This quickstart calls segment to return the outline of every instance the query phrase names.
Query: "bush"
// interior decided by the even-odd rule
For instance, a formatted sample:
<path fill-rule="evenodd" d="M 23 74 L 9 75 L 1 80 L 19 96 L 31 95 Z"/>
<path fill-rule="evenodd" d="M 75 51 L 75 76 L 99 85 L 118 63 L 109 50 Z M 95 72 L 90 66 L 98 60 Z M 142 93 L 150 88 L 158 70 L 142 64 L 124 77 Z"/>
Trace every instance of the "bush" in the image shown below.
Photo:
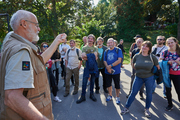
<path fill-rule="evenodd" d="M 166 28 L 166 33 L 170 36 L 177 37 L 177 23 L 172 24 L 167 26 L 166 27 L 165 30 Z"/>

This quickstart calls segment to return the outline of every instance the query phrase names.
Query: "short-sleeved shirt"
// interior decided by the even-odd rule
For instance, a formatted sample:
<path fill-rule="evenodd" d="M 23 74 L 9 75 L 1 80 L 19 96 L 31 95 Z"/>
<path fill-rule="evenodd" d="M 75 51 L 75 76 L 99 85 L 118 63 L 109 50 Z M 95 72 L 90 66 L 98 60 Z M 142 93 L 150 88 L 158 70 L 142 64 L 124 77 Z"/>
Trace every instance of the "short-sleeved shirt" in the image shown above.
<path fill-rule="evenodd" d="M 117 58 L 123 58 L 122 52 L 121 49 L 117 48 L 112 49 L 114 50 L 107 49 L 109 50 L 105 51 L 104 56 L 104 61 L 106 61 L 108 65 L 110 65 L 116 61 L 119 59 Z M 117 66 L 113 66 L 112 69 L 116 70 L 115 71 L 113 75 L 121 73 L 121 68 L 120 70 L 121 64 L 120 62 Z M 107 70 L 105 67 L 105 72 L 106 74 L 110 74 L 111 73 L 107 72 Z M 117 54 L 116 49 L 118 49 L 118 53 Z"/>
<path fill-rule="evenodd" d="M 11 89 L 28 88 L 34 88 L 34 81 L 33 70 L 31 62 L 30 56 L 27 50 L 22 50 L 20 51 L 11 57 L 8 61 L 6 65 L 6 69 L 5 82 L 5 87 L 4 89 L 6 90 Z M 28 67 L 28 65 L 30 69 L 26 70 L 25 71 L 24 67 Z"/>
<path fill-rule="evenodd" d="M 62 43 L 62 44 L 59 45 L 59 51 L 61 55 L 61 58 L 64 58 L 65 56 L 65 52 L 61 50 L 65 47 L 68 49 L 70 49 L 70 46 L 67 44 Z"/>
<path fill-rule="evenodd" d="M 141 54 L 136 54 L 133 58 L 133 62 L 136 72 L 136 76 L 140 77 L 141 78 L 146 78 L 150 77 L 154 75 L 155 74 L 151 73 L 151 68 L 152 70 L 153 65 L 158 65 L 158 61 L 156 57 L 154 57 L 156 56 L 152 54 L 152 57 L 153 61 L 151 60 L 150 55 L 146 56 L 144 56 Z"/>
<path fill-rule="evenodd" d="M 98 48 L 95 46 L 90 47 L 87 45 L 82 48 L 82 53 L 86 53 L 87 54 L 97 52 L 98 54 Z M 83 59 L 83 64 L 85 68 L 85 63 L 86 63 Z"/>
<path fill-rule="evenodd" d="M 103 54 L 103 48 L 101 47 L 102 48 L 98 48 L 98 52 L 99 58 L 101 61 Z"/>
<path fill-rule="evenodd" d="M 135 48 L 132 52 L 131 56 L 131 60 L 134 56 L 134 55 L 139 53 L 140 51 L 140 49 L 139 48 Z"/>
<path fill-rule="evenodd" d="M 78 48 L 76 48 L 73 50 L 70 49 L 70 52 L 68 48 L 67 52 L 68 50 L 69 52 L 70 53 L 66 52 L 65 56 L 65 60 L 68 61 L 67 67 L 70 69 L 74 69 L 78 67 L 79 65 L 79 60 L 76 50 Z M 79 55 L 80 57 L 82 53 L 80 49 L 78 49 L 79 53 Z M 66 54 L 68 53 L 68 55 Z"/>
<path fill-rule="evenodd" d="M 161 56 L 160 54 L 160 58 L 161 58 L 168 61 L 170 60 L 174 60 L 178 59 L 180 62 L 180 57 L 176 52 L 172 53 L 168 51 L 167 50 L 167 54 L 166 57 L 165 54 L 165 52 L 162 52 Z M 180 75 L 180 65 L 178 63 L 174 62 L 173 64 L 169 64 L 169 74 L 176 75 Z M 164 59 L 164 55 L 165 57 L 165 58 Z"/>
<path fill-rule="evenodd" d="M 164 45 L 165 46 L 159 47 L 156 46 L 156 45 L 152 47 L 152 50 L 153 52 L 156 47 L 157 49 L 155 54 L 162 54 L 162 52 L 168 49 L 168 47 Z M 156 57 L 159 61 L 159 57 L 157 56 Z"/>

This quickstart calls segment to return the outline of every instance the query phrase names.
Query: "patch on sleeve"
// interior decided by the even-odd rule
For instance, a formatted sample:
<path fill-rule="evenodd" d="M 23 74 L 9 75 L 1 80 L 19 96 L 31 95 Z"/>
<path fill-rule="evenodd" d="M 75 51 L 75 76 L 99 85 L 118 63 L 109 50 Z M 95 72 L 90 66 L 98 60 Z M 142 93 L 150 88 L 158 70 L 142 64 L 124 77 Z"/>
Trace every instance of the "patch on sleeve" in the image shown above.
<path fill-rule="evenodd" d="M 22 70 L 30 70 L 30 61 L 22 61 Z"/>

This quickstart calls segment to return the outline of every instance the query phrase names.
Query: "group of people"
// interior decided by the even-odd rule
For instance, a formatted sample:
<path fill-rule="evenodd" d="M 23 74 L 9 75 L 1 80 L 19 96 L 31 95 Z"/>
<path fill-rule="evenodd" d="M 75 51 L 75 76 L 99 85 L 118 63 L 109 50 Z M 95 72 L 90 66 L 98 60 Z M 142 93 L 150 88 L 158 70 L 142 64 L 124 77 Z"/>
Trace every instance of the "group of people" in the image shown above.
<path fill-rule="evenodd" d="M 123 47 L 123 40 L 120 40 L 120 44 L 118 45 L 116 40 L 110 37 L 107 41 L 107 46 L 104 45 L 104 40 L 101 36 L 96 39 L 93 34 L 83 37 L 84 44 L 82 45 L 81 49 L 76 48 L 76 40 L 70 40 L 70 46 L 66 44 L 67 40 L 67 35 L 64 33 L 57 36 L 50 46 L 47 42 L 43 42 L 40 47 L 41 51 L 38 54 L 38 48 L 32 43 L 40 40 L 38 35 L 40 28 L 36 16 L 31 12 L 23 10 L 19 10 L 14 13 L 10 21 L 13 31 L 7 34 L 4 40 L 1 52 L 0 67 L 0 120 L 9 119 L 43 119 L 41 120 L 53 119 L 51 98 L 49 93 L 52 92 L 56 102 L 62 102 L 57 95 L 59 79 L 59 67 L 61 66 L 62 69 L 61 76 L 64 80 L 64 86 L 65 88 L 64 97 L 68 96 L 70 92 L 70 78 L 74 86 L 73 95 L 78 94 L 79 84 L 79 70 L 83 64 L 84 69 L 82 83 L 82 94 L 76 102 L 78 104 L 86 100 L 86 90 L 88 81 L 90 81 L 90 93 L 89 98 L 93 101 L 98 101 L 94 95 L 94 83 L 95 85 L 95 93 L 99 94 L 99 76 L 101 72 L 103 83 L 103 91 L 108 94 L 106 99 L 106 103 L 112 100 L 112 79 L 114 82 L 116 97 L 115 95 L 116 104 L 120 104 L 120 78 L 121 68 L 123 68 L 122 62 L 125 51 Z M 149 110 L 152 99 L 152 93 L 155 92 L 156 84 L 154 75 L 151 71 L 152 67 L 156 66 L 158 70 L 162 70 L 164 88 L 163 92 L 164 96 L 168 101 L 168 105 L 165 109 L 169 111 L 173 109 L 171 90 L 171 80 L 173 83 L 180 102 L 180 50 L 177 39 L 173 37 L 171 37 L 166 40 L 164 36 L 157 36 L 157 44 L 152 47 L 152 43 L 149 41 L 144 41 L 140 35 L 135 35 L 135 43 L 131 44 L 130 52 L 132 71 L 130 89 L 129 93 L 126 97 L 128 98 L 125 106 L 121 113 L 122 115 L 127 113 L 139 90 L 140 90 L 139 94 L 142 100 L 143 98 L 144 88 L 146 88 L 146 96 L 145 117 L 151 117 Z"/>
<path fill-rule="evenodd" d="M 137 93 L 139 92 L 141 99 L 144 99 L 143 95 L 144 87 L 145 85 L 146 91 L 146 101 L 145 112 L 144 112 L 146 117 L 151 117 L 151 113 L 149 111 L 152 99 L 152 93 L 155 92 L 156 84 L 155 79 L 157 79 L 152 72 L 153 65 L 154 67 L 155 65 L 160 72 L 161 70 L 160 75 L 161 73 L 163 77 L 164 91 L 163 89 L 164 98 L 167 98 L 168 104 L 166 108 L 167 111 L 171 111 L 173 108 L 172 100 L 171 87 L 171 81 L 173 82 L 176 92 L 177 93 L 179 102 L 180 102 L 180 81 L 178 80 L 180 75 L 180 69 L 179 71 L 180 63 L 180 48 L 178 44 L 178 40 L 177 39 L 173 37 L 167 38 L 167 41 L 164 36 L 157 36 L 156 40 L 157 44 L 155 44 L 152 48 L 152 43 L 149 41 L 144 41 L 140 35 L 136 35 L 135 38 L 136 42 L 132 44 L 130 50 L 132 70 L 130 89 L 130 91 L 126 98 L 128 98 L 126 104 L 124 108 L 121 112 L 122 115 L 127 113 L 129 112 L 129 108 L 134 100 Z M 166 43 L 166 45 L 163 44 Z"/>

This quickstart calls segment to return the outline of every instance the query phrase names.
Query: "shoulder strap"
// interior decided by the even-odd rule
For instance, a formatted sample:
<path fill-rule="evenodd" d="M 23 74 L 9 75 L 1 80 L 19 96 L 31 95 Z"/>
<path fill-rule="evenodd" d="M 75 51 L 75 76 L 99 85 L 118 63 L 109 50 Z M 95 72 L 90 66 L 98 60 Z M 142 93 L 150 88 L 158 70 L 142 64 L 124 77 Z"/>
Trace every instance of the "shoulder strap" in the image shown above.
<path fill-rule="evenodd" d="M 76 47 L 76 52 L 78 56 L 79 59 L 79 51 Z"/>
<path fill-rule="evenodd" d="M 157 53 L 159 53 L 164 49 L 165 45 L 164 45 L 162 49 Z"/>
<path fill-rule="evenodd" d="M 150 54 L 150 58 L 153 63 L 154 66 L 154 62 L 152 58 L 152 54 Z"/>
<path fill-rule="evenodd" d="M 70 51 L 70 49 L 68 49 L 67 53 L 67 57 Z"/>
<path fill-rule="evenodd" d="M 105 57 L 107 58 L 107 54 L 109 50 L 110 49 L 106 49 L 105 51 L 106 53 Z"/>
<path fill-rule="evenodd" d="M 118 55 L 119 50 L 120 49 L 116 47 L 116 52 Z"/>

